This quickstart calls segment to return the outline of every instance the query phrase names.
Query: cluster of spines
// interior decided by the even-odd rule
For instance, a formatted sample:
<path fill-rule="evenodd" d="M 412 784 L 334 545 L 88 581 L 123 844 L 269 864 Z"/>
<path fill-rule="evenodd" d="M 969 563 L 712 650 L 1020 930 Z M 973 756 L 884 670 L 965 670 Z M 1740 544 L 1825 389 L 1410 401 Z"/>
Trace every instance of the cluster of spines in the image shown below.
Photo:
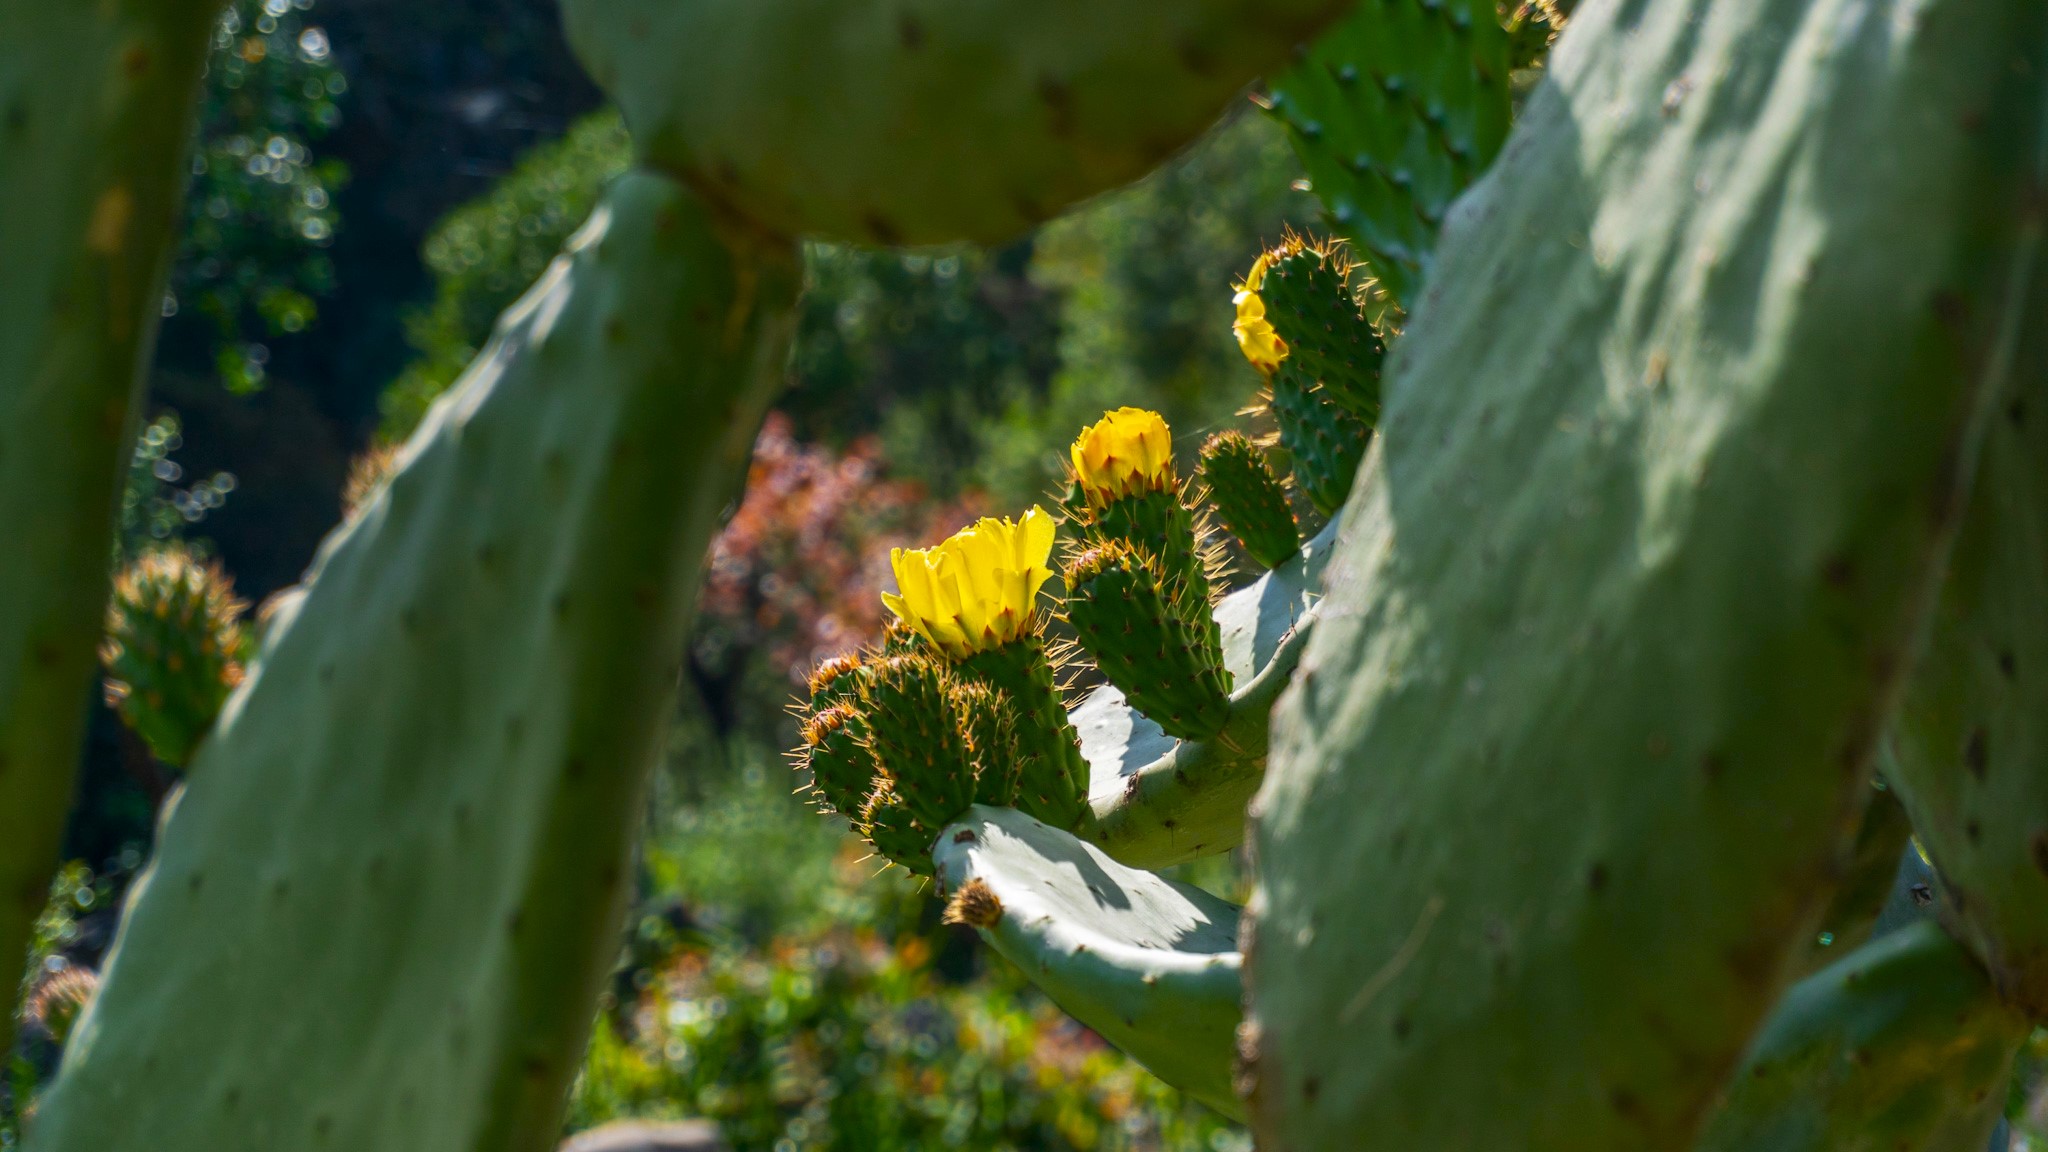
<path fill-rule="evenodd" d="M 106 702 L 163 763 L 183 769 L 243 675 L 249 639 L 243 617 L 247 605 L 233 594 L 232 584 L 216 563 L 205 561 L 184 544 L 170 544 L 144 553 L 116 574 L 101 651 Z"/>
<path fill-rule="evenodd" d="M 1205 608 L 1196 619 L 1178 609 L 1170 596 L 1169 583 L 1159 559 L 1139 545 L 1111 538 L 1082 551 L 1067 567 L 1066 618 L 1104 676 L 1121 690 L 1131 705 L 1177 739 L 1202 740 L 1215 736 L 1229 719 L 1229 676 L 1224 667 L 1219 627 Z"/>
<path fill-rule="evenodd" d="M 1211 508 L 1250 558 L 1262 568 L 1272 569 L 1299 552 L 1301 536 L 1282 481 L 1262 449 L 1246 434 L 1233 430 L 1212 435 L 1201 449 L 1200 477 L 1209 495 Z"/>

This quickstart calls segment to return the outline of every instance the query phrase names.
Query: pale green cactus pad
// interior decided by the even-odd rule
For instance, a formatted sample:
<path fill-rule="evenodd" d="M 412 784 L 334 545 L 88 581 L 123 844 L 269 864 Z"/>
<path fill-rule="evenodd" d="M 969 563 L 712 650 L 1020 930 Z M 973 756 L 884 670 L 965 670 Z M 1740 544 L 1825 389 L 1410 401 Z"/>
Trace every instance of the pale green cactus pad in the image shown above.
<path fill-rule="evenodd" d="M 1313 625 L 1325 568 L 1337 535 L 1334 523 L 1304 545 L 1298 554 L 1218 603 L 1214 615 L 1221 629 L 1225 666 L 1232 679 L 1231 717 L 1221 734 L 1209 741 L 1176 741 L 1128 705 L 1116 687 L 1106 684 L 1090 694 L 1069 713 L 1091 771 L 1090 800 L 1098 821 L 1088 838 L 1120 862 L 1152 869 L 1230 850 L 1243 842 L 1246 805 L 1264 776 L 1269 710 L 1293 671 Z"/>
<path fill-rule="evenodd" d="M 1249 82 L 1286 62 L 1294 47 L 1349 8 L 1348 0 L 698 0 L 570 0 L 562 6 L 570 41 L 596 80 L 618 103 L 647 163 L 678 174 L 766 226 L 789 234 L 888 244 L 1005 241 L 1085 197 L 1136 179 L 1208 127 Z"/>
<path fill-rule="evenodd" d="M 793 249 L 731 248 L 694 196 L 664 178 L 631 174 L 615 185 L 566 253 L 504 318 L 490 344 L 417 432 L 388 488 L 322 546 L 304 594 L 273 618 L 252 671 L 200 753 L 127 914 L 100 993 L 72 1040 L 29 1142 L 39 1152 L 255 1152 L 325 1148 L 412 1152 L 552 1149 L 603 977 L 613 962 L 646 773 L 659 747 L 704 550 L 740 480 L 755 431 L 782 372 L 798 273 Z"/>
<path fill-rule="evenodd" d="M 2022 364 L 2020 389 L 2001 406 L 1988 439 L 1967 522 L 1953 555 L 1928 650 L 1915 671 L 1900 716 L 1898 789 L 1957 906 L 1956 927 L 1989 966 L 2002 989 L 2037 1013 L 2048 1012 L 2048 365 L 2032 347 Z M 2048 344 L 2048 319 L 2035 304 L 2038 337 Z"/>
<path fill-rule="evenodd" d="M 1771 1014 L 1730 1083 L 1729 1094 L 1695 1147 L 1701 1152 L 1976 1152 L 1983 1149 L 2001 1114 L 2014 1053 L 2029 1029 L 2025 1017 L 2001 1004 L 1984 971 L 1961 945 L 1930 920 L 1881 936 L 1790 989 Z"/>
<path fill-rule="evenodd" d="M 2019 305 L 2039 254 L 2026 189 L 2038 186 L 2048 9 L 2032 0 L 1675 0 L 1580 8 L 1494 168 L 1451 211 L 1426 293 L 1388 361 L 1382 468 L 1365 472 L 1349 503 L 1314 635 L 1275 717 L 1271 765 L 1253 811 L 1260 882 L 1250 909 L 1252 1110 L 1265 1148 L 1352 1149 L 1362 1131 L 1388 1147 L 1593 1152 L 1686 1148 L 1782 985 L 1851 853 L 1874 752 L 1925 622 L 2020 324 Z"/>
<path fill-rule="evenodd" d="M 0 265 L 9 301 L 0 311 L 0 491 L 10 492 L 5 560 L 0 560 L 0 989 L 16 989 L 32 919 L 41 910 L 57 860 L 109 585 L 108 559 L 118 488 L 135 431 L 134 408 L 154 343 L 169 245 L 187 177 L 184 162 L 209 32 L 219 6 L 199 0 L 112 0 L 102 3 L 0 4 Z M 14 1013 L 0 1011 L 0 1054 L 11 1050 Z"/>
<path fill-rule="evenodd" d="M 1236 944 L 1240 908 L 1201 890 L 1118 864 L 1093 846 L 1014 810 L 978 806 L 942 832 L 932 854 L 940 888 L 955 898 L 948 915 L 975 926 L 990 945 L 1022 970 L 1061 1007 L 1170 1083 L 1235 1119 L 1245 1118 L 1232 1086 L 1232 1056 L 1242 1000 L 1241 957 Z"/>

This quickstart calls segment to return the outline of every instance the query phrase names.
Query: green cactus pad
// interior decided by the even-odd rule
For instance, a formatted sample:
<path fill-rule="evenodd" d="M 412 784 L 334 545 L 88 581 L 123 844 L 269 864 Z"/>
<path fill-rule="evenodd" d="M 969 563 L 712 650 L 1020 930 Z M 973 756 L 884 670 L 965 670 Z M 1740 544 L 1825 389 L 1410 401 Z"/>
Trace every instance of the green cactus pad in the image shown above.
<path fill-rule="evenodd" d="M 1305 1150 L 1354 1147 L 1361 1131 L 1387 1147 L 1592 1152 L 1687 1148 L 1842 876 L 1878 744 L 1936 595 L 1971 467 L 2001 391 L 2034 259 L 2041 130 L 2048 8 L 2028 0 L 1939 0 L 1892 20 L 1850 0 L 1676 0 L 1581 7 L 1498 162 L 1452 213 L 1428 288 L 1389 359 L 1381 447 L 1346 508 L 1328 592 L 1295 683 L 1275 711 L 1272 759 L 1255 810 L 1250 1072 L 1262 1146 Z"/>
<path fill-rule="evenodd" d="M 1453 199 L 1487 168 L 1506 136 L 1510 110 L 1508 38 L 1498 22 L 1494 0 L 1360 0 L 1352 15 L 1314 43 L 1306 59 L 1271 82 L 1267 105 L 1284 124 L 1334 228 L 1353 241 L 1381 283 L 1397 301 L 1412 307 L 1427 276 L 1437 232 Z"/>
<path fill-rule="evenodd" d="M 1077 522 L 1078 534 L 1084 545 L 1116 541 L 1142 548 L 1157 559 L 1170 584 L 1169 592 L 1177 614 L 1192 624 L 1209 616 L 1212 585 L 1196 514 L 1176 486 L 1172 491 L 1155 491 L 1122 497 L 1096 509 L 1081 505 Z"/>
<path fill-rule="evenodd" d="M 0 4 L 0 269 L 5 271 L 8 304 L 0 310 L 0 489 L 13 494 L 0 573 L 0 990 L 17 988 L 33 921 L 44 905 L 63 835 L 108 591 L 108 555 L 120 483 L 134 441 L 137 409 L 161 312 L 162 282 L 188 176 L 186 152 L 206 49 L 219 6 L 204 0 L 110 0 L 104 3 Z M 11 1051 L 14 1013 L 0 1010 L 0 1052 Z"/>
<path fill-rule="evenodd" d="M 666 179 L 632 174 L 618 181 L 564 254 L 507 316 L 463 380 L 434 406 L 388 487 L 323 545 L 304 591 L 271 618 L 261 650 L 161 827 L 154 861 L 133 892 L 101 990 L 78 1029 L 31 1138 L 39 1152 L 210 1152 L 327 1148 L 411 1152 L 553 1148 L 603 981 L 614 963 L 647 776 L 659 753 L 704 552 L 741 480 L 760 419 L 781 379 L 800 271 L 793 246 L 734 249 L 696 197 Z"/>
<path fill-rule="evenodd" d="M 1066 570 L 1065 617 L 1102 674 L 1123 692 L 1128 702 L 1176 739 L 1199 740 L 1214 737 L 1229 719 L 1229 680 L 1223 664 L 1219 632 L 1214 618 L 1204 609 L 1199 627 L 1190 628 L 1173 608 L 1159 564 L 1150 554 L 1123 541 L 1111 540 L 1087 549 Z"/>
<path fill-rule="evenodd" d="M 231 689 L 242 681 L 246 631 L 240 618 L 247 605 L 233 595 L 232 585 L 217 564 L 202 562 L 184 545 L 171 545 L 143 555 L 118 574 L 108 608 L 102 654 L 107 702 L 165 764 L 182 768 L 212 725 Z"/>
<path fill-rule="evenodd" d="M 868 730 L 868 746 L 878 767 L 891 778 L 900 800 L 924 823 L 935 829 L 954 819 L 973 802 L 975 787 L 973 762 L 960 715 L 950 694 L 949 676 L 937 661 L 922 656 L 889 657 L 872 666 L 861 688 L 860 714 Z"/>
<path fill-rule="evenodd" d="M 967 676 L 1001 693 L 1009 703 L 1018 762 L 1016 804 L 1021 810 L 1050 824 L 1071 831 L 1085 826 L 1091 820 L 1087 800 L 1088 767 L 1062 702 L 1042 636 L 1032 633 L 993 649 L 978 653 L 956 665 Z"/>
<path fill-rule="evenodd" d="M 1262 779 L 1268 743 L 1268 717 L 1274 700 L 1290 678 L 1314 623 L 1325 569 L 1336 534 L 1334 524 L 1306 544 L 1295 556 L 1245 588 L 1226 596 L 1215 608 L 1225 668 L 1232 681 L 1230 719 L 1215 740 L 1178 742 L 1133 708 L 1113 684 L 1096 689 L 1073 710 L 1070 716 L 1091 771 L 1090 801 L 1096 820 L 1085 837 L 1121 862 L 1137 867 L 1158 868 L 1233 849 L 1243 841 L 1246 804 Z"/>
<path fill-rule="evenodd" d="M 884 779 L 860 809 L 859 832 L 882 856 L 918 875 L 932 875 L 932 865 L 929 854 L 938 835 L 937 827 L 923 822 L 890 783 Z"/>
<path fill-rule="evenodd" d="M 953 703 L 967 737 L 975 765 L 974 803 L 995 806 L 1014 806 L 1017 798 L 1021 769 L 1015 734 L 1016 717 L 1006 695 L 979 682 L 956 682 L 952 688 Z"/>
<path fill-rule="evenodd" d="M 1349 495 L 1373 431 L 1354 416 L 1333 404 L 1324 388 L 1292 362 L 1284 362 L 1270 380 L 1269 408 L 1278 426 L 1281 445 L 1289 454 L 1296 484 L 1317 511 L 1326 517 L 1334 515 Z"/>
<path fill-rule="evenodd" d="M 618 104 L 646 162 L 682 176 L 733 209 L 780 233 L 886 245 L 1009 240 L 1085 197 L 1135 180 L 1210 126 L 1249 82 L 1286 62 L 1296 46 L 1348 9 L 1348 0 L 1278 0 L 1257 6 L 1237 0 L 1001 0 L 968 6 L 934 0 L 571 0 L 562 7 L 570 42 L 597 81 Z"/>
<path fill-rule="evenodd" d="M 1769 1017 L 1730 1083 L 1729 1094 L 1695 1146 L 1700 1152 L 1887 1152 L 1897 1149 L 1979 1152 L 1998 1121 L 2014 1053 L 2029 1029 L 2025 1017 L 2001 1004 L 1989 981 L 1967 950 L 1932 922 L 1921 922 L 1879 938 L 1790 989 Z"/>
<path fill-rule="evenodd" d="M 1266 306 L 1266 317 L 1288 348 L 1287 364 L 1322 385 L 1320 393 L 1370 429 L 1377 425 L 1381 403 L 1380 373 L 1386 350 L 1353 296 L 1352 264 L 1341 244 L 1290 239 L 1270 255 L 1259 293 Z"/>
<path fill-rule="evenodd" d="M 2001 988 L 2038 1014 L 2048 1013 L 2048 324 L 2035 304 L 2036 325 L 2018 365 L 2019 389 L 2000 405 L 1981 462 L 1965 527 L 1950 563 L 1928 648 L 1914 672 L 1899 715 L 1896 785 L 1923 843 L 1950 887 L 1959 911 L 1957 929 L 1990 968 Z"/>
<path fill-rule="evenodd" d="M 1911 825 L 1898 798 L 1881 777 L 1874 780 L 1855 841 L 1841 869 L 1840 880 L 1812 936 L 1812 944 L 1796 962 L 1798 975 L 1804 976 L 1838 960 L 1869 939 L 1893 889 L 1902 853 L 1910 851 Z"/>
<path fill-rule="evenodd" d="M 943 830 L 932 853 L 940 887 L 955 898 L 952 920 L 973 924 L 989 944 L 1026 974 L 1061 1007 L 1165 1080 L 1235 1120 L 1245 1118 L 1231 1079 L 1235 1034 L 1241 1014 L 1243 958 L 1236 948 L 1239 908 L 1198 889 L 1119 864 L 1093 846 L 1013 810 L 976 806 L 967 817 Z"/>
<path fill-rule="evenodd" d="M 868 745 L 869 732 L 856 707 L 845 703 L 831 705 L 805 720 L 802 729 L 803 744 L 798 764 L 811 775 L 811 788 L 827 809 L 858 819 L 879 772 L 875 757 Z"/>
<path fill-rule="evenodd" d="M 1267 569 L 1275 568 L 1297 553 L 1301 542 L 1298 528 L 1281 483 L 1262 450 L 1244 433 L 1229 431 L 1212 436 L 1201 449 L 1200 479 L 1209 492 L 1210 506 L 1254 562 Z"/>

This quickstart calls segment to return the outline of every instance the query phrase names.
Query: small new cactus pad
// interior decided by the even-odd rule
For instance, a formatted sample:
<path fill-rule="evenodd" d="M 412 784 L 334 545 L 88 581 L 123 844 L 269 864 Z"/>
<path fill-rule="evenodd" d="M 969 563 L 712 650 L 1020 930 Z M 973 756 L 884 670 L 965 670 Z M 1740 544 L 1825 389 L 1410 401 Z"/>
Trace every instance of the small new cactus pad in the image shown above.
<path fill-rule="evenodd" d="M 1196 515 L 1177 489 L 1126 496 L 1089 510 L 1079 529 L 1080 540 L 1091 545 L 1117 540 L 1158 557 L 1176 613 L 1190 621 L 1208 617 L 1213 586 L 1209 573 L 1209 561 L 1198 528 Z"/>
<path fill-rule="evenodd" d="M 300 596 L 285 603 L 161 828 L 153 861 L 134 891 L 102 987 L 37 1115 L 37 1152 L 221 1152 L 226 1149 L 508 1150 L 553 1148 L 602 985 L 615 960 L 648 773 L 658 757 L 705 550 L 731 500 L 786 359 L 800 269 L 794 244 L 752 244 L 720 230 L 695 194 L 666 179 L 636 173 L 618 180 L 551 270 L 507 314 L 469 372 L 427 415 L 383 497 L 325 541 Z"/>
<path fill-rule="evenodd" d="M 1319 383 L 1290 360 L 1271 375 L 1268 405 L 1279 430 L 1280 445 L 1289 453 L 1295 483 L 1319 514 L 1333 517 L 1348 497 L 1367 448 L 1372 429 L 1333 403 Z"/>
<path fill-rule="evenodd" d="M 1266 104 L 1283 123 L 1334 228 L 1356 243 L 1378 279 L 1400 303 L 1413 306 L 1428 272 L 1437 232 L 1453 199 L 1487 168 L 1506 136 L 1510 110 L 1508 38 L 1498 21 L 1494 0 L 1360 0 L 1352 15 L 1314 43 L 1303 61 L 1272 80 Z"/>
<path fill-rule="evenodd" d="M 1212 509 L 1254 562 L 1268 570 L 1292 557 L 1300 547 L 1300 534 L 1282 484 L 1262 449 L 1242 432 L 1228 431 L 1213 435 L 1202 447 L 1200 479 L 1209 492 Z"/>
<path fill-rule="evenodd" d="M 1999 404 L 1981 461 L 1965 526 L 1951 558 L 1928 647 L 1915 668 L 1899 712 L 1895 785 L 1927 850 L 1957 898 L 1955 925 L 2005 992 L 2037 1014 L 2048 1013 L 2048 345 L 2048 325 L 2032 333 L 2017 366 L 2018 390 Z"/>
<path fill-rule="evenodd" d="M 1930 618 L 1974 463 L 2005 388 L 2037 253 L 2048 8 L 2031 0 L 1939 0 L 1873 25 L 1853 0 L 1673 0 L 1581 6 L 1494 168 L 1451 213 L 1428 286 L 1389 359 L 1380 449 L 1345 509 L 1331 580 L 1297 680 L 1275 710 L 1272 760 L 1256 801 L 1249 1069 L 1261 1146 L 1299 1151 L 1356 1147 L 1359 1132 L 1390 1148 L 1603 1152 L 1686 1148 L 1809 941 L 1851 850 L 1875 752 Z"/>
<path fill-rule="evenodd" d="M 968 740 L 975 767 L 974 802 L 994 806 L 1012 806 L 1016 803 L 1021 766 L 1015 738 L 1015 716 L 1006 695 L 979 682 L 960 680 L 951 684 L 952 701 Z"/>
<path fill-rule="evenodd" d="M 1042 635 L 1031 634 L 968 658 L 958 665 L 964 674 L 1001 693 L 1008 702 L 1018 760 L 1016 806 L 1040 820 L 1071 831 L 1088 823 L 1088 769 L 1056 684 Z"/>
<path fill-rule="evenodd" d="M 1386 349 L 1355 300 L 1351 257 L 1340 243 L 1291 236 L 1264 258 L 1268 262 L 1258 290 L 1265 304 L 1265 315 L 1289 350 L 1287 365 L 1321 384 L 1321 394 L 1361 422 L 1369 430 L 1377 424 L 1380 407 L 1380 372 Z"/>
<path fill-rule="evenodd" d="M 101 652 L 106 701 L 162 762 L 181 769 L 212 725 L 230 691 L 242 681 L 246 632 L 241 617 L 247 605 L 233 595 L 232 584 L 215 563 L 203 562 L 181 543 L 146 552 L 116 575 Z"/>
<path fill-rule="evenodd" d="M 880 781 L 861 809 L 858 830 L 881 855 L 915 874 L 928 876 L 932 874 L 930 854 L 940 826 L 921 821 L 914 810 L 885 778 Z"/>
<path fill-rule="evenodd" d="M 1156 559 L 1138 547 L 1113 538 L 1088 548 L 1068 566 L 1065 580 L 1068 587 L 1065 609 L 1067 620 L 1103 675 L 1123 692 L 1129 703 L 1176 739 L 1203 740 L 1217 735 L 1229 717 L 1229 678 L 1225 673 L 1217 624 L 1205 609 L 1198 627 L 1188 627 L 1171 604 L 1165 578 Z"/>
<path fill-rule="evenodd" d="M 947 673 L 934 658 L 920 656 L 888 657 L 873 666 L 861 689 L 860 712 L 868 731 L 868 744 L 879 769 L 894 781 L 894 790 L 901 800 L 922 822 L 936 829 L 956 817 L 974 800 L 974 769 L 961 716 L 955 705 Z"/>
<path fill-rule="evenodd" d="M 621 108 L 644 163 L 679 175 L 774 232 L 887 245 L 1009 240 L 1086 197 L 1131 182 L 1207 129 L 1248 84 L 1288 61 L 1298 45 L 1350 9 L 1350 0 L 1092 0 L 998 0 L 966 7 L 927 0 L 758 0 L 754 2 L 674 3 L 669 0 L 571 0 L 562 10 L 570 43 L 591 74 Z"/>
<path fill-rule="evenodd" d="M 1980 1152 L 2001 1116 L 2014 1053 L 2030 1027 L 2023 1015 L 2001 1004 L 1990 982 L 1966 949 L 1933 922 L 1920 922 L 1876 939 L 1790 989 L 1768 1017 L 1739 1070 L 1729 1078 L 1729 1093 L 1694 1146 L 1700 1152 L 1838 1152 L 1856 1149 L 1925 1149 L 1943 1152 Z"/>
<path fill-rule="evenodd" d="M 799 765 L 810 773 L 812 789 L 827 809 L 858 819 L 878 772 L 874 753 L 869 749 L 867 727 L 855 706 L 841 702 L 827 707 L 804 720 Z"/>
<path fill-rule="evenodd" d="M 1199 889 L 1119 864 L 1093 846 L 1013 810 L 975 806 L 965 818 L 943 830 L 932 853 L 941 889 L 959 898 L 952 906 L 956 919 L 974 925 L 985 941 L 1031 977 L 1057 1004 L 1165 1080 L 1235 1120 L 1245 1111 L 1230 1081 L 1232 1057 L 1241 1010 L 1243 958 L 1236 945 L 1240 908 Z"/>
<path fill-rule="evenodd" d="M 1268 743 L 1268 721 L 1273 702 L 1292 674 L 1315 621 L 1327 562 L 1335 539 L 1335 526 L 1328 526 L 1291 558 L 1250 585 L 1225 597 L 1213 611 L 1232 691 L 1229 720 L 1218 738 L 1204 741 L 1176 741 L 1132 707 L 1113 684 L 1097 688 L 1069 713 L 1091 771 L 1090 802 L 1096 821 L 1083 835 L 1114 858 L 1136 867 L 1159 868 L 1230 850 L 1244 841 L 1246 804 L 1263 777 Z"/>
<path fill-rule="evenodd" d="M 5 270 L 9 304 L 0 310 L 0 490 L 11 494 L 4 559 L 0 561 L 0 905 L 0 990 L 17 988 L 30 933 L 55 869 L 73 783 L 108 591 L 109 543 L 161 309 L 161 289 L 186 184 L 198 82 L 220 5 L 205 0 L 123 0 L 117 3 L 0 4 L 0 268 Z M 0 1052 L 10 1052 L 15 1014 L 0 1009 Z"/>

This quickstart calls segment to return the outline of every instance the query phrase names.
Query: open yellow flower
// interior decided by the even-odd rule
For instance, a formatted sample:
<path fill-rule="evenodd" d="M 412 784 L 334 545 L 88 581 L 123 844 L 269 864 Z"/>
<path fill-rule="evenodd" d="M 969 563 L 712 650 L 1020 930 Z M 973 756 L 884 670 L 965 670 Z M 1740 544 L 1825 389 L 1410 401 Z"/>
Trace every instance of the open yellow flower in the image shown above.
<path fill-rule="evenodd" d="M 1173 488 L 1170 430 L 1162 416 L 1152 411 L 1126 406 L 1106 414 L 1101 420 L 1085 429 L 1071 445 L 1070 454 L 1074 473 L 1090 503 L 1099 507 L 1123 496 Z"/>
<path fill-rule="evenodd" d="M 1017 521 L 986 517 L 930 549 L 892 549 L 891 563 L 900 592 L 883 594 L 884 606 L 948 656 L 958 659 L 999 646 L 1027 633 L 1034 622 L 1036 593 L 1051 573 L 1047 563 L 1054 541 L 1054 519 L 1036 505 Z"/>
<path fill-rule="evenodd" d="M 1269 254 L 1261 254 L 1233 298 L 1236 314 L 1233 329 L 1242 352 L 1251 363 L 1262 372 L 1271 375 L 1288 355 L 1288 348 L 1266 317 L 1265 303 L 1259 293 L 1269 262 Z"/>

